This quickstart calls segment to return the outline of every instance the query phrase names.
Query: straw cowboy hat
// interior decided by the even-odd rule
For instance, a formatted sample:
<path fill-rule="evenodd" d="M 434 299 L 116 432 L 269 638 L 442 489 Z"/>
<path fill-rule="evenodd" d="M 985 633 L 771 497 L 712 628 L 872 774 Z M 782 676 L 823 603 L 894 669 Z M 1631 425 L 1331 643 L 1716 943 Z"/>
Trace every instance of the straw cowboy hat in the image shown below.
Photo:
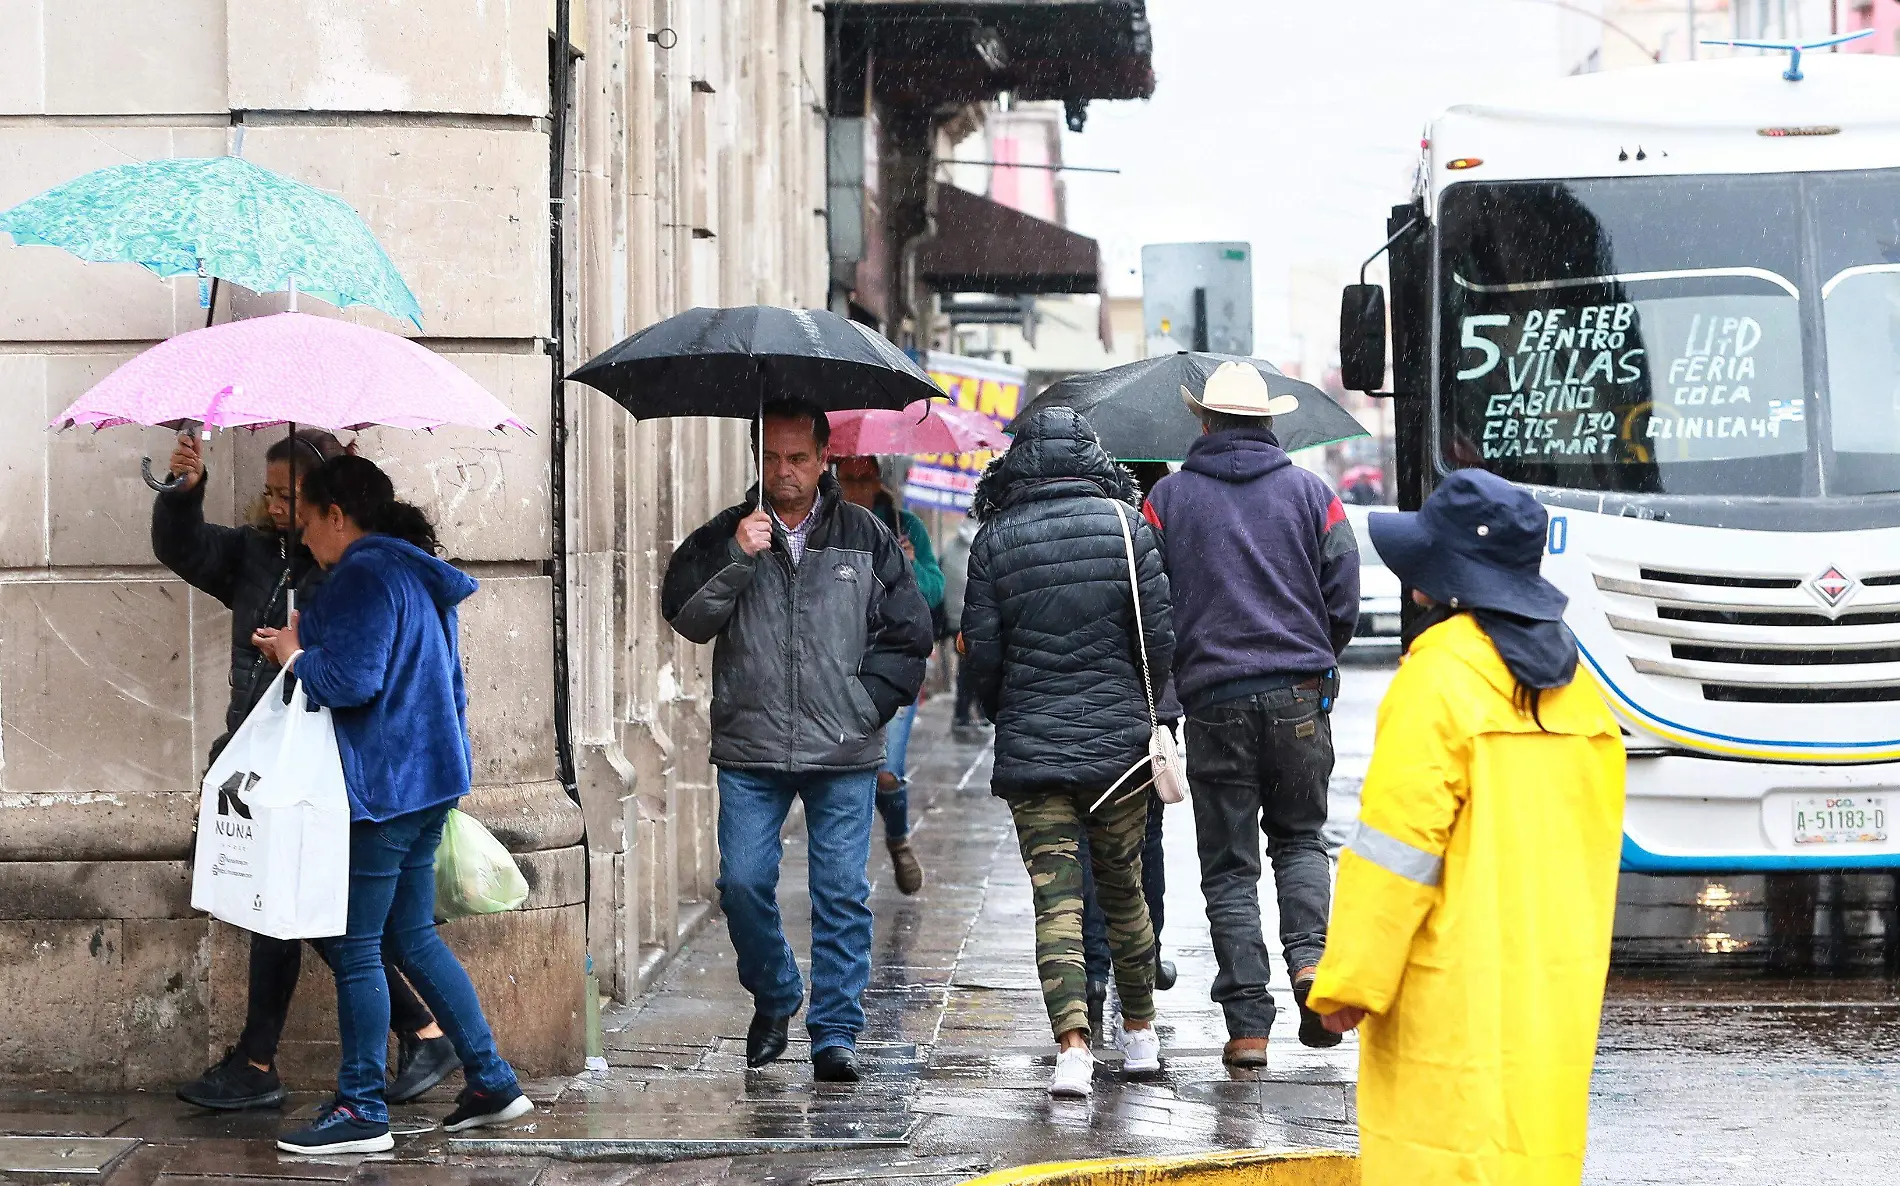
<path fill-rule="evenodd" d="M 1250 364 L 1230 361 L 1222 363 L 1207 379 L 1198 398 L 1184 385 L 1180 388 L 1182 397 L 1189 409 L 1197 414 L 1207 411 L 1242 417 L 1270 417 L 1290 414 L 1299 408 L 1300 400 L 1291 393 L 1273 397 L 1262 374 Z"/>

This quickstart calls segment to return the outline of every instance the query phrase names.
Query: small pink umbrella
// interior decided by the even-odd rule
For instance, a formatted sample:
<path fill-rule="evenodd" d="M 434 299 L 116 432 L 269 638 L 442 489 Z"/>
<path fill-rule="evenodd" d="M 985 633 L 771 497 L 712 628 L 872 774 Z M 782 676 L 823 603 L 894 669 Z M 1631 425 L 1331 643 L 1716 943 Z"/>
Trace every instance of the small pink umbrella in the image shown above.
<path fill-rule="evenodd" d="M 937 400 L 916 401 L 901 409 L 850 409 L 828 413 L 832 432 L 830 451 L 835 456 L 949 454 L 1007 450 L 1011 440 L 988 416 Z"/>
<path fill-rule="evenodd" d="M 135 424 L 181 428 L 193 423 L 209 428 L 259 427 L 280 424 L 307 425 L 337 431 L 379 425 L 417 430 L 452 425 L 492 429 L 528 429 L 504 404 L 447 360 L 403 337 L 338 320 L 291 312 L 227 323 L 174 336 L 119 367 L 54 419 L 54 429 L 86 424 L 97 428 Z"/>

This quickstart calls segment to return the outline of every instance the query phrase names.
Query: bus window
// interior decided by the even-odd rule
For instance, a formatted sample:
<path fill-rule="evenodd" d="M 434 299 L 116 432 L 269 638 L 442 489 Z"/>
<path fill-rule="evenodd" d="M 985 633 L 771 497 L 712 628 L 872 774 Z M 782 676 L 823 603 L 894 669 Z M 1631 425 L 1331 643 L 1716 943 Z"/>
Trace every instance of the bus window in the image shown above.
<path fill-rule="evenodd" d="M 1440 431 L 1446 464 L 1481 466 L 1517 481 L 1595 490 L 1682 494 L 1799 495 L 1810 448 L 1806 406 L 1794 186 L 1784 179 L 1677 179 L 1468 184 L 1446 191 L 1441 222 Z"/>
<path fill-rule="evenodd" d="M 1822 285 L 1833 454 L 1827 487 L 1834 494 L 1863 494 L 1900 491 L 1900 174 L 1885 172 L 1826 175 L 1814 180 L 1813 218 Z"/>

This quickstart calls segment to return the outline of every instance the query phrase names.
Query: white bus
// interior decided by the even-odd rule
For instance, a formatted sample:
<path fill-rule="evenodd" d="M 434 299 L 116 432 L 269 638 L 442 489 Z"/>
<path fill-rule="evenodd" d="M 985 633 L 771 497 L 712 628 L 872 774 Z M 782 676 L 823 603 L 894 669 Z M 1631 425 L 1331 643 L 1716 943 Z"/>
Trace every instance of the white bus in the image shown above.
<path fill-rule="evenodd" d="M 1414 203 L 1393 210 L 1391 252 L 1393 367 L 1401 505 L 1415 506 L 1443 474 L 1480 466 L 1527 486 L 1550 510 L 1545 574 L 1564 589 L 1584 664 L 1622 723 L 1630 756 L 1624 868 L 1652 874 L 1900 867 L 1900 59 L 1808 53 L 1791 81 L 1786 57 L 1744 57 L 1576 77 L 1442 114 L 1428 129 Z M 1378 387 L 1385 365 L 1382 292 L 1362 285 L 1347 290 L 1341 341 L 1349 387 Z"/>

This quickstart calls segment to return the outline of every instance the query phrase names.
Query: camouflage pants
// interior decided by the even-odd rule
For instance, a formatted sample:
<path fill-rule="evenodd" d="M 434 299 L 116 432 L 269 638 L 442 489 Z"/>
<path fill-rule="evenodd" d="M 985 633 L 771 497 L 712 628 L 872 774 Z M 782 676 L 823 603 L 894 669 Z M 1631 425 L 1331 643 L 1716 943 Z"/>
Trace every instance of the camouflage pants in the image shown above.
<path fill-rule="evenodd" d="M 1031 880 L 1036 919 L 1037 964 L 1054 1035 L 1089 1030 L 1083 933 L 1083 876 L 1078 853 L 1085 828 L 1099 903 L 1107 919 L 1109 945 L 1125 1019 L 1142 1022 L 1154 1018 L 1155 940 L 1142 890 L 1141 848 L 1145 835 L 1149 795 L 1143 792 L 1089 814 L 1087 808 L 1101 792 L 1039 793 L 1009 797 L 1021 852 Z"/>

